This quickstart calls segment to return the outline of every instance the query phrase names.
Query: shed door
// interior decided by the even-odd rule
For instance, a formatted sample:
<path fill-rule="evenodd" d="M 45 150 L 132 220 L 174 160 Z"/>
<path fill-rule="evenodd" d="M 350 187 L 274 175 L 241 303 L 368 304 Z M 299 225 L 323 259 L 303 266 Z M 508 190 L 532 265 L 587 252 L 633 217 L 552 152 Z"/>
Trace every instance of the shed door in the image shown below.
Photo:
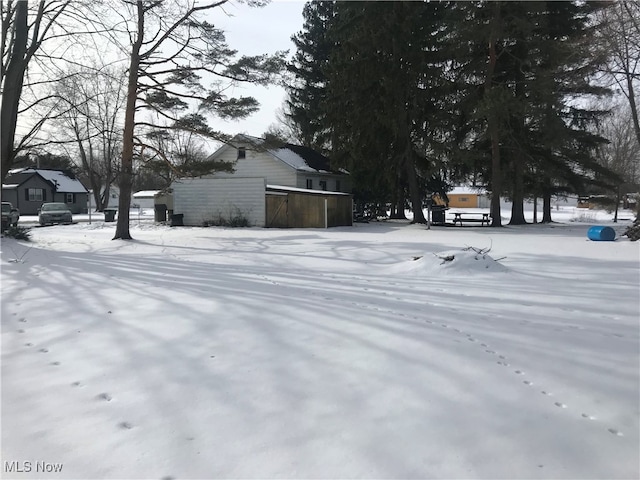
<path fill-rule="evenodd" d="M 288 228 L 288 195 L 266 195 L 266 227 L 275 228 Z"/>

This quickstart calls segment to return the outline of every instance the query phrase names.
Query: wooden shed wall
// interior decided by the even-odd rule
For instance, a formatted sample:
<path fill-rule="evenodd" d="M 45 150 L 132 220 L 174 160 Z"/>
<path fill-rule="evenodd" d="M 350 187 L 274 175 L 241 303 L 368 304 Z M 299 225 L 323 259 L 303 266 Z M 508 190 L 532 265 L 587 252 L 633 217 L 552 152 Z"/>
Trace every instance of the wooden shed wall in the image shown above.
<path fill-rule="evenodd" d="M 292 192 L 287 192 L 286 196 L 281 193 L 274 194 L 267 192 L 265 227 L 286 228 L 320 228 L 352 225 L 352 197 L 347 195 L 320 195 Z M 326 224 L 325 221 L 325 199 L 326 201 Z"/>

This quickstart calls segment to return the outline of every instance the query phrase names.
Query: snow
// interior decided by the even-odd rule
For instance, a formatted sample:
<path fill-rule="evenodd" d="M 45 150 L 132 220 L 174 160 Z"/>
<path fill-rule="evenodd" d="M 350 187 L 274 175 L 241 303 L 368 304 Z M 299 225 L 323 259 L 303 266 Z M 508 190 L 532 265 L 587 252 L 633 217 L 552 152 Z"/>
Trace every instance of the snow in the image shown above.
<path fill-rule="evenodd" d="M 473 194 L 486 195 L 486 188 L 478 186 L 477 187 L 462 185 L 460 186 L 454 186 L 452 190 L 446 193 L 451 194 Z"/>
<path fill-rule="evenodd" d="M 315 169 L 309 166 L 303 158 L 296 153 L 291 150 L 287 148 L 280 148 L 273 150 L 269 150 L 270 153 L 282 161 L 295 169 L 300 171 L 319 172 L 323 172 L 325 171 Z"/>
<path fill-rule="evenodd" d="M 172 228 L 144 220 L 132 223 L 133 241 L 112 241 L 116 224 L 97 221 L 32 229 L 32 243 L 2 238 L 1 272 L 2 312 L 2 478 L 639 478 L 640 244 L 619 236 L 629 221 L 613 225 L 607 212 L 591 212 L 588 222 L 574 211 L 556 217 L 563 223 L 494 229 L 486 227 L 426 227 L 393 220 L 330 229 Z M 585 235 L 594 218 L 617 229 L 616 242 L 590 242 Z M 60 473 L 47 473 L 38 461 L 62 465 Z"/>
<path fill-rule="evenodd" d="M 142 190 L 144 191 L 139 191 L 133 194 L 132 197 L 137 199 L 142 198 L 154 198 L 159 192 L 160 194 L 160 190 Z"/>

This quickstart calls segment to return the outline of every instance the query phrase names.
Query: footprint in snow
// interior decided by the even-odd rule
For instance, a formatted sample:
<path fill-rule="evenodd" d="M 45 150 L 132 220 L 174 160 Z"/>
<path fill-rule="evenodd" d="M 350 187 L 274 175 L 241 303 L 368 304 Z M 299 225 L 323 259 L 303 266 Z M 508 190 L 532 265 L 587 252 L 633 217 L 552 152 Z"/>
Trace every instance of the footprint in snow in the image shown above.
<path fill-rule="evenodd" d="M 509 363 L 504 362 L 500 361 L 499 361 L 497 362 L 496 363 L 503 366 L 509 366 Z"/>
<path fill-rule="evenodd" d="M 118 425 L 119 428 L 124 429 L 132 429 L 133 427 L 133 425 L 129 422 L 123 421 L 125 422 L 120 422 Z"/>
<path fill-rule="evenodd" d="M 582 413 L 581 416 L 586 419 L 591 420 L 596 420 L 596 417 L 585 413 Z"/>
<path fill-rule="evenodd" d="M 26 318 L 22 317 L 21 319 L 20 317 L 18 321 L 24 323 L 28 322 L 27 321 Z"/>
<path fill-rule="evenodd" d="M 110 401 L 112 400 L 112 396 L 107 393 L 102 393 L 97 396 L 97 399 L 106 401 Z"/>
<path fill-rule="evenodd" d="M 564 404 L 560 402 L 555 402 L 554 405 L 560 408 L 567 408 L 567 405 Z"/>
<path fill-rule="evenodd" d="M 48 353 L 49 351 L 48 349 L 44 348 L 43 348 L 38 351 L 41 353 Z"/>
<path fill-rule="evenodd" d="M 608 431 L 613 434 L 617 436 L 623 436 L 623 433 L 619 431 L 618 430 L 613 428 L 609 428 Z"/>

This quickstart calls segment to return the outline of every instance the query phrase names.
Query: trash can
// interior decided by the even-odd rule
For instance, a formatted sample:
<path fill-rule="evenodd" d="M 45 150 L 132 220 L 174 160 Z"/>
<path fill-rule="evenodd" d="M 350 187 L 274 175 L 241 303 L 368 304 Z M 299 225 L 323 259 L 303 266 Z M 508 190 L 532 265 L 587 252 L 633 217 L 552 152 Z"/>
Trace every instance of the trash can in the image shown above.
<path fill-rule="evenodd" d="M 587 234 L 588 238 L 593 241 L 614 241 L 616 234 L 614 229 L 610 227 L 606 226 L 593 226 L 589 228 Z"/>
<path fill-rule="evenodd" d="M 105 208 L 104 210 L 105 222 L 113 222 L 115 221 L 115 217 L 117 210 L 117 208 Z"/>
<path fill-rule="evenodd" d="M 172 214 L 171 217 L 171 226 L 184 226 L 183 219 L 184 214 Z"/>
<path fill-rule="evenodd" d="M 435 205 L 431 207 L 431 223 L 436 224 L 445 225 L 445 214 L 446 206 Z"/>
<path fill-rule="evenodd" d="M 165 222 L 167 218 L 167 208 L 166 204 L 156 204 L 154 205 L 155 217 L 155 221 L 158 222 Z"/>

